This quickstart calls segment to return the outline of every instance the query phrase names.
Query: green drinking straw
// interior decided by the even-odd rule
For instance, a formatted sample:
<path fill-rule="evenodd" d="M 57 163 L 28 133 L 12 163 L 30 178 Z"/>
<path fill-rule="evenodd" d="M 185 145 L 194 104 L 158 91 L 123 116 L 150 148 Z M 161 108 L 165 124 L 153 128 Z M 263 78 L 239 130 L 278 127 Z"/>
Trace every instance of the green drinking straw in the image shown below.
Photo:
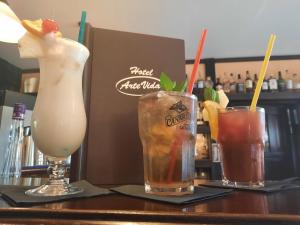
<path fill-rule="evenodd" d="M 78 42 L 82 44 L 84 40 L 84 36 L 86 23 L 86 11 L 82 11 L 80 25 L 79 35 L 78 38 Z"/>

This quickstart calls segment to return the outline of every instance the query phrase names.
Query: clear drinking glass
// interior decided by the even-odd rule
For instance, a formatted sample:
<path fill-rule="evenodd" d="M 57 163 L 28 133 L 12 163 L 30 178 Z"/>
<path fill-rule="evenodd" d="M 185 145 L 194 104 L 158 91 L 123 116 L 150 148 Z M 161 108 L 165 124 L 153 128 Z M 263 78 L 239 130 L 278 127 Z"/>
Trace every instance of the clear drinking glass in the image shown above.
<path fill-rule="evenodd" d="M 38 58 L 40 67 L 40 81 L 38 93 L 31 121 L 32 135 L 35 144 L 39 150 L 47 156 L 49 166 L 48 171 L 49 175 L 49 179 L 46 184 L 34 189 L 27 191 L 25 194 L 39 196 L 53 196 L 73 194 L 81 192 L 83 190 L 76 187 L 71 186 L 64 177 L 66 169 L 66 158 L 76 151 L 80 146 L 83 140 L 86 129 L 86 117 L 82 92 L 82 74 L 85 63 L 89 55 L 88 49 L 79 43 L 69 39 L 48 37 L 44 38 L 37 38 L 28 33 L 19 41 L 19 48 L 21 57 L 34 57 Z"/>
<path fill-rule="evenodd" d="M 139 134 L 143 145 L 144 167 L 145 193 L 149 193 L 163 195 L 180 195 L 193 193 L 194 188 L 193 183 L 195 168 L 194 164 L 195 158 L 196 121 L 197 103 L 197 98 L 193 95 L 185 93 L 160 91 L 140 97 L 138 109 L 139 121 Z"/>
<path fill-rule="evenodd" d="M 257 107 L 255 112 L 250 111 L 248 107 L 230 107 L 223 110 L 223 109 L 219 111 L 219 119 L 218 142 L 220 144 L 220 148 L 222 171 L 223 185 L 242 186 L 259 187 L 264 185 L 264 145 L 265 123 L 265 112 L 263 108 Z"/>

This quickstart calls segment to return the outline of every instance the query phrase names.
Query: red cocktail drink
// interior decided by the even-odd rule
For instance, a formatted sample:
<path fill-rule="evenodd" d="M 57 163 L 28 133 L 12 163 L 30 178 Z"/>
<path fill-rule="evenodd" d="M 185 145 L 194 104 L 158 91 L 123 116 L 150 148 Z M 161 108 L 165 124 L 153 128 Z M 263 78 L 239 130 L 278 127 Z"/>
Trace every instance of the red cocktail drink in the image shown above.
<path fill-rule="evenodd" d="M 242 186 L 263 186 L 264 180 L 264 145 L 265 123 L 265 113 L 263 108 L 257 108 L 255 112 L 250 111 L 248 107 L 234 107 L 232 108 L 228 108 L 219 112 L 219 122 L 218 141 L 220 145 L 220 149 L 223 175 L 223 183 L 227 185 Z"/>

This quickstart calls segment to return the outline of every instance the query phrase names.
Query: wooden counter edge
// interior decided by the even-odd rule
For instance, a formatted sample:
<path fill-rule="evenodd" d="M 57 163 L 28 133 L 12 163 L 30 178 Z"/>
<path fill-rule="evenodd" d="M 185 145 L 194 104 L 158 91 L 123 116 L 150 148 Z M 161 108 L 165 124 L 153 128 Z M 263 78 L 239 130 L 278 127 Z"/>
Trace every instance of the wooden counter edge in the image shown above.
<path fill-rule="evenodd" d="M 245 214 L 223 213 L 185 213 L 173 212 L 175 213 L 140 211 L 114 210 L 82 210 L 56 209 L 17 208 L 0 208 L 0 218 L 24 218 L 54 219 L 52 218 L 61 219 L 83 220 L 104 221 L 121 221 L 144 222 L 162 222 L 185 223 L 235 223 L 239 222 L 253 224 L 260 222 L 261 223 L 276 224 L 284 222 L 284 224 L 300 224 L 300 215 L 274 214 Z"/>

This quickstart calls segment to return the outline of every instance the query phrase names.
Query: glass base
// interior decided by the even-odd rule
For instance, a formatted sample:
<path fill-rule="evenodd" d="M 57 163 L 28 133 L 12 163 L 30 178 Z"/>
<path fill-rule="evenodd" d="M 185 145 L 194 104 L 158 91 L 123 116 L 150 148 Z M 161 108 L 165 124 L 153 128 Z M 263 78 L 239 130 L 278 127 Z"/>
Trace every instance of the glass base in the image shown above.
<path fill-rule="evenodd" d="M 174 196 L 178 196 L 192 194 L 194 193 L 194 187 L 193 183 L 190 183 L 186 185 L 178 185 L 174 184 L 170 185 L 161 185 L 163 184 L 157 185 L 153 184 L 145 183 L 145 192 L 149 194 L 159 195 L 163 195 L 165 196 L 169 195 Z"/>
<path fill-rule="evenodd" d="M 71 195 L 83 192 L 82 188 L 75 187 L 69 184 L 64 177 L 66 170 L 66 164 L 65 160 L 62 160 L 53 158 L 49 158 L 46 160 L 48 160 L 49 168 L 48 166 L 49 179 L 47 183 L 41 186 L 34 189 L 26 190 L 25 194 L 33 196 L 60 196 Z"/>
<path fill-rule="evenodd" d="M 83 189 L 81 188 L 75 187 L 71 185 L 66 182 L 60 183 L 53 183 L 48 182 L 48 183 L 36 188 L 28 190 L 24 193 L 27 195 L 34 196 L 61 196 L 77 194 L 83 192 Z"/>
<path fill-rule="evenodd" d="M 230 181 L 226 179 L 225 180 L 223 177 L 222 182 L 224 186 L 237 187 L 244 187 L 255 188 L 264 187 L 264 183 L 263 181 L 255 182 L 240 182 Z"/>

